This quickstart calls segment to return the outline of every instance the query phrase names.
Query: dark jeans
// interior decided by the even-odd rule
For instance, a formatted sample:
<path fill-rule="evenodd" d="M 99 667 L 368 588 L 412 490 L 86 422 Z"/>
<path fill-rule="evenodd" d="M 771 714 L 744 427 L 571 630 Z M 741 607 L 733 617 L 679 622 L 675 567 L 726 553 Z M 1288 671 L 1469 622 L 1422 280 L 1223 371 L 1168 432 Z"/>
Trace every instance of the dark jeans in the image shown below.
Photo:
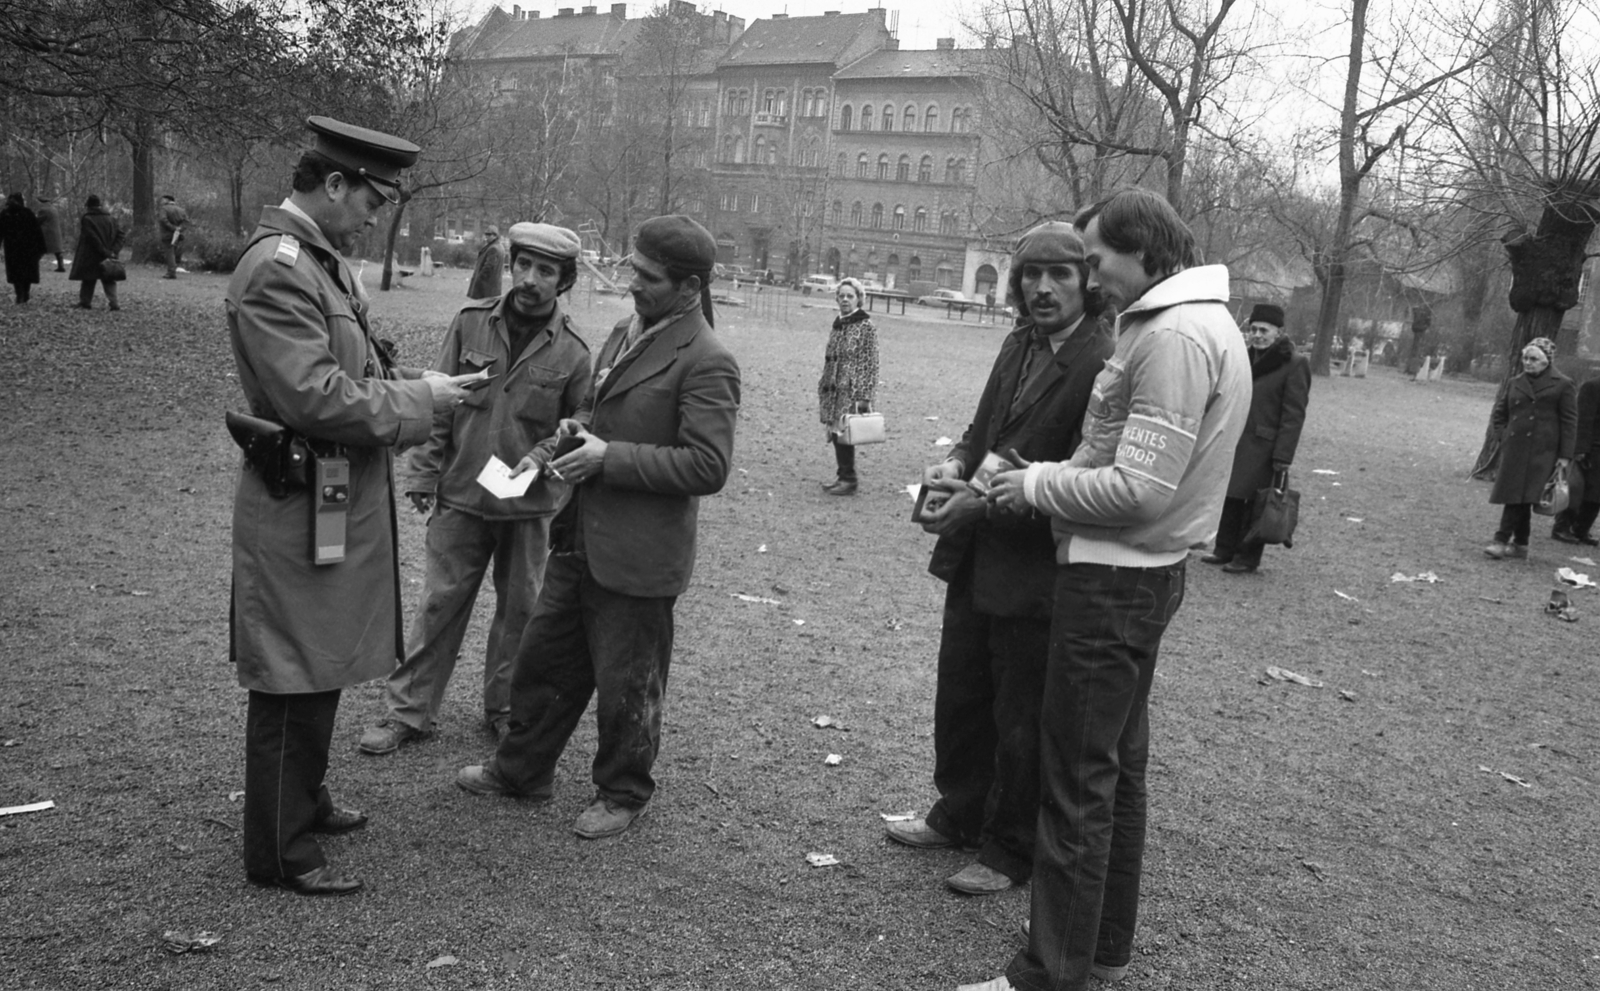
<path fill-rule="evenodd" d="M 1145 777 L 1149 736 L 1147 703 L 1162 635 L 1184 598 L 1185 563 L 1145 569 L 1086 564 L 1064 565 L 1058 572 L 1041 727 L 1041 799 L 1031 904 L 1030 943 L 1010 963 L 1006 973 L 1013 987 L 1030 991 L 1081 991 L 1087 984 L 1092 961 L 1115 967 L 1130 960 L 1136 923 L 1146 819 Z"/>
<path fill-rule="evenodd" d="M 599 795 L 628 808 L 643 808 L 656 789 L 650 771 L 659 750 L 663 701 L 674 634 L 673 611 L 676 597 L 640 598 L 607 590 L 594 579 L 583 556 L 568 553 L 550 556 L 539 601 L 522 637 L 512 678 L 510 732 L 501 742 L 490 768 L 508 787 L 522 794 L 548 793 L 559 758 L 594 694 L 598 693 L 597 715 L 598 743 L 591 773 Z"/>
<path fill-rule="evenodd" d="M 1259 542 L 1246 543 L 1244 539 L 1250 528 L 1252 499 L 1225 498 L 1215 543 L 1215 556 L 1223 558 L 1230 558 L 1242 564 L 1259 565 L 1264 545 Z"/>
<path fill-rule="evenodd" d="M 297 876 L 323 866 L 327 862 L 311 829 L 332 811 L 333 804 L 324 783 L 340 691 L 280 695 L 250 690 L 247 709 L 245 790 L 243 816 L 243 846 L 246 871 L 251 877 L 268 880 Z"/>
<path fill-rule="evenodd" d="M 928 825 L 964 846 L 979 846 L 978 861 L 1023 884 L 1031 877 L 1039 796 L 1039 720 L 1050 634 L 1050 620 L 987 616 L 973 608 L 971 555 L 947 589 L 938 662 L 934 735 L 935 757 L 934 782 L 941 796 L 927 816 Z"/>
<path fill-rule="evenodd" d="M 166 277 L 176 278 L 178 268 L 181 266 L 182 244 L 173 244 L 169 242 L 164 248 L 164 254 L 167 264 Z"/>
<path fill-rule="evenodd" d="M 102 285 L 109 304 L 109 308 L 118 310 L 119 306 L 117 295 L 117 283 L 109 280 L 101 280 L 85 279 L 80 282 L 79 305 L 84 308 L 88 308 L 93 300 L 95 286 L 97 281 Z"/>
<path fill-rule="evenodd" d="M 1521 503 L 1519 504 L 1507 504 L 1503 506 L 1499 528 L 1494 535 L 1494 541 L 1502 543 L 1513 543 L 1526 546 L 1529 540 L 1531 525 L 1532 503 Z"/>
<path fill-rule="evenodd" d="M 858 481 L 855 463 L 856 450 L 854 446 L 841 443 L 835 439 L 833 444 L 838 470 L 838 477 L 840 481 L 854 482 Z"/>

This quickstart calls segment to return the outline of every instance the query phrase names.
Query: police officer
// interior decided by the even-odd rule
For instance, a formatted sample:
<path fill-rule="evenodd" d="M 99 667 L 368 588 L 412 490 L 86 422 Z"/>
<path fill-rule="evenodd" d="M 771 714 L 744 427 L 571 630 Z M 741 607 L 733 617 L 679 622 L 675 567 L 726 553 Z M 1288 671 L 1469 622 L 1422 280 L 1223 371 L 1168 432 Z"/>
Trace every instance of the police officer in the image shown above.
<path fill-rule="evenodd" d="M 291 195 L 278 206 L 266 208 L 228 286 L 227 324 L 242 389 L 252 416 L 284 425 L 321 462 L 310 475 L 326 471 L 332 517 L 343 523 L 342 561 L 313 563 L 315 499 L 304 480 L 286 490 L 258 463 L 245 462 L 237 482 L 233 523 L 233 585 L 230 615 L 231 651 L 240 682 L 249 691 L 243 843 L 249 879 L 310 895 L 351 893 L 362 886 L 329 866 L 313 833 L 345 833 L 365 826 L 366 815 L 336 806 L 323 782 L 341 688 L 388 674 L 399 658 L 401 639 L 391 448 L 426 441 L 435 415 L 466 399 L 469 377 L 397 367 L 372 336 L 363 295 L 344 256 L 385 205 L 399 201 L 398 173 L 417 159 L 420 149 L 404 139 L 322 117 L 307 120 L 317 139 L 294 168 Z M 342 556 L 320 548 L 324 560 Z"/>

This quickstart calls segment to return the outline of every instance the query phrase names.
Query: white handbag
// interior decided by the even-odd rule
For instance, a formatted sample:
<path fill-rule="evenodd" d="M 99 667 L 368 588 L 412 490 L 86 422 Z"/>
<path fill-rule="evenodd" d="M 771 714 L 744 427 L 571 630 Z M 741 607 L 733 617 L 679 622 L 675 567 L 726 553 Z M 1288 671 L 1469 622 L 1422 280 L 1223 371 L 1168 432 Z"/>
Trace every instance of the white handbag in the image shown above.
<path fill-rule="evenodd" d="M 841 415 L 837 433 L 840 443 L 850 446 L 881 443 L 887 439 L 883 414 L 877 411 L 867 413 L 848 413 Z"/>

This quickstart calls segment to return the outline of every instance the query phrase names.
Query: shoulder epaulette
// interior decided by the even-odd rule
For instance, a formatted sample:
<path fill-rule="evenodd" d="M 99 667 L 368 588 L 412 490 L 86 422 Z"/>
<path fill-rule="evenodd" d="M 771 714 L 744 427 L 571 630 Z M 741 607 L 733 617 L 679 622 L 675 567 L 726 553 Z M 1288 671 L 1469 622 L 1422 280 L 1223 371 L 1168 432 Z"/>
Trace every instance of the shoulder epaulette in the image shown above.
<path fill-rule="evenodd" d="M 301 244 L 295 236 L 288 234 L 282 234 L 274 256 L 276 262 L 292 268 L 296 263 L 300 252 Z"/>

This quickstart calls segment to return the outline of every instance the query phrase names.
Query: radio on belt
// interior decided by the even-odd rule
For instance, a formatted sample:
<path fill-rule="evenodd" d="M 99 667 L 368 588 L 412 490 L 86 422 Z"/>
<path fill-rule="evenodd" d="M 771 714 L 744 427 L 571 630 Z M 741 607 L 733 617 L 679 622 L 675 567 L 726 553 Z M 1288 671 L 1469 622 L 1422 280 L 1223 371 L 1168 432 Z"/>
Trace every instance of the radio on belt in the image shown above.
<path fill-rule="evenodd" d="M 350 469 L 348 459 L 340 457 L 317 457 L 315 461 L 315 481 L 312 488 L 313 526 L 313 565 L 326 565 L 345 561 L 346 529 L 350 492 Z"/>

